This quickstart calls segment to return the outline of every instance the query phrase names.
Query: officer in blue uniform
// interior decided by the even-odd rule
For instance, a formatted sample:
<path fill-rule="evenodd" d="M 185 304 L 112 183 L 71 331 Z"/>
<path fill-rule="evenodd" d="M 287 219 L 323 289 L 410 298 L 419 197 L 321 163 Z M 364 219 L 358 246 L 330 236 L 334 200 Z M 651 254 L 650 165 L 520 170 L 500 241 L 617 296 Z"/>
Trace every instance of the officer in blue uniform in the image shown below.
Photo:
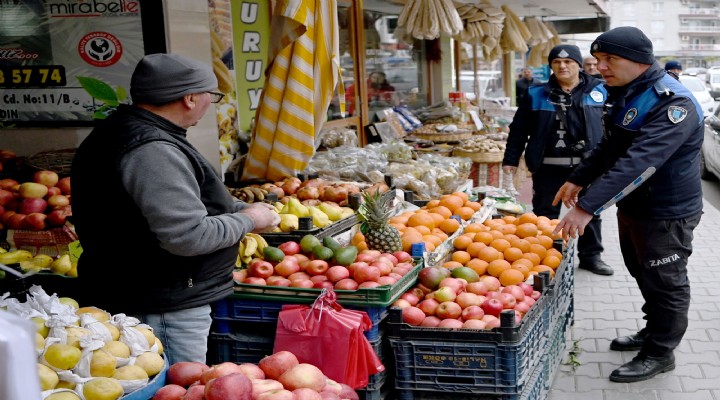
<path fill-rule="evenodd" d="M 679 79 L 679 76 L 682 72 L 682 66 L 680 62 L 675 60 L 671 60 L 666 63 L 664 69 L 672 76 L 677 79 Z"/>
<path fill-rule="evenodd" d="M 533 180 L 533 191 L 532 204 L 534 213 L 553 219 L 559 217 L 561 205 L 552 205 L 553 198 L 574 168 L 599 141 L 602 136 L 601 122 L 603 106 L 606 98 L 606 89 L 602 86 L 603 81 L 593 77 L 581 70 L 583 59 L 578 46 L 564 44 L 556 46 L 549 53 L 548 62 L 553 72 L 547 84 L 529 88 L 509 127 L 509 135 L 502 165 L 505 173 L 515 173 L 521 156 L 525 152 L 525 160 Z M 600 216 L 595 216 L 588 226 L 586 233 L 578 240 L 579 268 L 601 275 L 613 275 L 613 269 L 600 258 L 603 251 Z"/>
<path fill-rule="evenodd" d="M 699 155 L 703 139 L 703 112 L 692 94 L 679 82 L 668 74 L 654 59 L 652 43 L 641 31 L 633 27 L 618 27 L 600 35 L 591 45 L 591 52 L 599 61 L 598 68 L 605 78 L 608 91 L 603 139 L 584 161 L 576 168 L 556 195 L 554 202 L 563 201 L 566 206 L 573 207 L 557 225 L 556 232 L 562 231 L 564 238 L 582 235 L 586 225 L 594 216 L 616 203 L 620 245 L 625 265 L 636 281 L 645 302 L 642 308 L 646 322 L 645 327 L 637 333 L 614 339 L 610 346 L 611 350 L 622 351 L 639 350 L 637 356 L 611 373 L 609 380 L 617 382 L 632 382 L 641 381 L 675 368 L 674 350 L 679 344 L 687 329 L 690 298 L 690 286 L 687 274 L 688 259 L 692 252 L 693 231 L 700 221 L 703 206 L 700 176 Z M 588 188 L 583 196 L 578 198 L 578 194 L 583 187 Z"/>

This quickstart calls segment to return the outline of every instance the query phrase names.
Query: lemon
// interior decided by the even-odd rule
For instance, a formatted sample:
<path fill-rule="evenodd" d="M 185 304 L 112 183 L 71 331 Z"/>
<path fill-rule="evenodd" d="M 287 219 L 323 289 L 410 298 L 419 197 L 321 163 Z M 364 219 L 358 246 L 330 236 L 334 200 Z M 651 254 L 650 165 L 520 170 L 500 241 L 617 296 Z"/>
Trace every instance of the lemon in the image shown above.
<path fill-rule="evenodd" d="M 71 345 L 59 343 L 55 343 L 47 347 L 44 357 L 48 364 L 60 370 L 69 370 L 75 367 L 81 357 L 82 353 L 80 349 Z"/>
<path fill-rule="evenodd" d="M 115 400 L 120 398 L 124 393 L 123 387 L 120 384 L 116 379 L 104 377 L 98 377 L 86 382 L 83 388 L 83 394 L 86 400 Z"/>

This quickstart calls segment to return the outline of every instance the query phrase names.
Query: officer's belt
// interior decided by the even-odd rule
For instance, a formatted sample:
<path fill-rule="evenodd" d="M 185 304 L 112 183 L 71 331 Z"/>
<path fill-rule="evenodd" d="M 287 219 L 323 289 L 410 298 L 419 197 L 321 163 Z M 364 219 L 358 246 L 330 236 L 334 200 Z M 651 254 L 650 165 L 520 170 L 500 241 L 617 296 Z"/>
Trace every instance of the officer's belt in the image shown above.
<path fill-rule="evenodd" d="M 564 166 L 571 167 L 577 165 L 582 161 L 582 157 L 545 157 L 543 160 L 543 164 L 547 165 L 551 165 Z"/>

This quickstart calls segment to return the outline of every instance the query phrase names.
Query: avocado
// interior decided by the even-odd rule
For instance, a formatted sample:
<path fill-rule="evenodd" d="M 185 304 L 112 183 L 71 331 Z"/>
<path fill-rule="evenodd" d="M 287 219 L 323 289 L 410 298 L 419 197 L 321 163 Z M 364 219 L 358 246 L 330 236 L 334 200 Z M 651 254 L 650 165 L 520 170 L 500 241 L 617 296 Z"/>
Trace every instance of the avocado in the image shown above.
<path fill-rule="evenodd" d="M 356 259 L 358 251 L 358 247 L 351 245 L 344 247 L 340 248 L 335 251 L 334 257 L 336 264 L 344 266 L 348 266 L 353 263 Z"/>
<path fill-rule="evenodd" d="M 334 254 L 333 250 L 327 247 L 320 245 L 313 248 L 313 254 L 315 259 L 317 259 L 327 261 L 333 258 Z"/>
<path fill-rule="evenodd" d="M 268 246 L 263 249 L 263 258 L 267 261 L 274 262 L 278 262 L 283 260 L 285 256 L 284 252 L 278 248 L 272 246 Z"/>
<path fill-rule="evenodd" d="M 300 246 L 303 252 L 309 255 L 317 245 L 322 245 L 321 241 L 316 237 L 312 235 L 306 235 L 301 238 L 300 242 Z"/>
<path fill-rule="evenodd" d="M 329 248 L 334 251 L 335 251 L 340 248 L 341 248 L 341 244 L 331 236 L 326 236 L 328 237 L 324 237 L 322 242 L 325 247 Z"/>

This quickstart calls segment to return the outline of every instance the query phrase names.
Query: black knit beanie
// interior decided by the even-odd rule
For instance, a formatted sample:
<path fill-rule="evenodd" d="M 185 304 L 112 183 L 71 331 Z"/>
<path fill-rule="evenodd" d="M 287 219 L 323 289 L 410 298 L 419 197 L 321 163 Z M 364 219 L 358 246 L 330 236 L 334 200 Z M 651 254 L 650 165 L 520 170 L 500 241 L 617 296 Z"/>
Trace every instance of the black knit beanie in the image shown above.
<path fill-rule="evenodd" d="M 652 64 L 656 61 L 653 52 L 653 46 L 650 40 L 642 31 L 634 27 L 624 26 L 615 28 L 598 36 L 591 46 L 591 55 L 600 52 L 616 55 L 635 62 L 643 64 Z"/>
<path fill-rule="evenodd" d="M 575 61 L 582 67 L 582 58 L 581 53 L 579 47 L 574 45 L 565 44 L 563 45 L 558 45 L 552 48 L 548 56 L 548 64 L 552 64 L 552 61 L 557 58 L 567 58 L 571 59 Z"/>

